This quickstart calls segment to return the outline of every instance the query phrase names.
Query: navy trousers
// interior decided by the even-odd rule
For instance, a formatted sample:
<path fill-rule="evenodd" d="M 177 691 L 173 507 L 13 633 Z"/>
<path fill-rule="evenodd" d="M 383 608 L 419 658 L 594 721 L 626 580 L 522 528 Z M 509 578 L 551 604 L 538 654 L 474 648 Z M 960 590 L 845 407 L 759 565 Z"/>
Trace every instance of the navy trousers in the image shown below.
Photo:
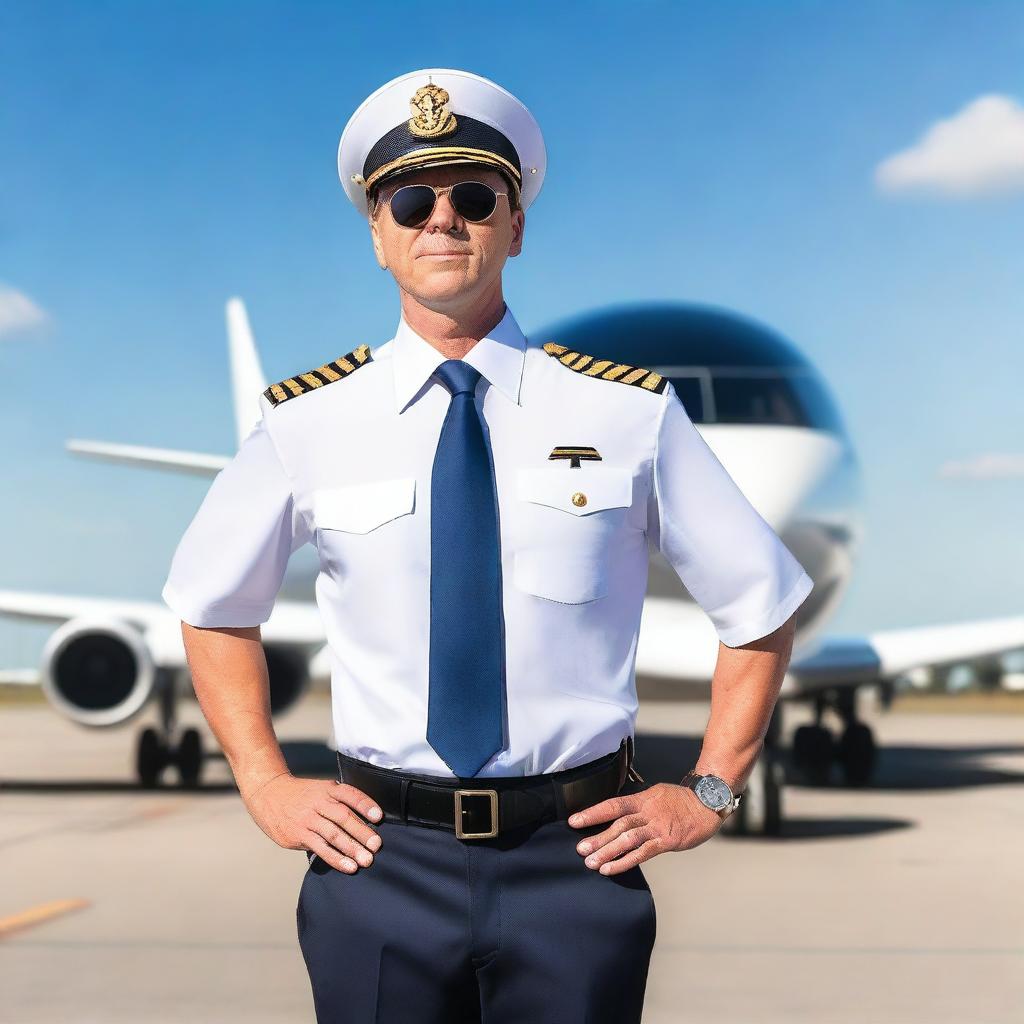
<path fill-rule="evenodd" d="M 383 840 L 371 866 L 348 875 L 312 854 L 300 888 L 296 913 L 299 944 L 310 976 L 317 1024 L 640 1024 L 649 963 L 657 932 L 654 898 L 640 866 L 607 877 L 586 866 L 574 847 L 582 838 L 603 832 L 609 822 L 576 829 L 563 820 L 522 827 L 491 839 L 463 840 L 445 829 L 408 823 L 388 815 L 374 826 Z M 622 794 L 641 791 L 645 786 L 627 778 Z"/>

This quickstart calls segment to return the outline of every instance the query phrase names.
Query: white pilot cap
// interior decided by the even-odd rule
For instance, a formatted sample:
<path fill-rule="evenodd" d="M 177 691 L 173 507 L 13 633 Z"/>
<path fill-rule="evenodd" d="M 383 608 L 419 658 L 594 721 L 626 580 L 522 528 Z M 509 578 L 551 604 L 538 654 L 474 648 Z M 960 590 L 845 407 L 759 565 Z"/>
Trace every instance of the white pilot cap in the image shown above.
<path fill-rule="evenodd" d="M 524 103 L 496 83 L 467 71 L 451 69 L 426 69 L 401 75 L 377 89 L 356 109 L 342 132 L 338 150 L 338 172 L 349 199 L 364 217 L 368 211 L 367 197 L 371 188 L 387 177 L 412 168 L 471 162 L 491 165 L 503 173 L 520 193 L 520 204 L 525 211 L 540 192 L 546 168 L 546 153 L 540 127 Z"/>

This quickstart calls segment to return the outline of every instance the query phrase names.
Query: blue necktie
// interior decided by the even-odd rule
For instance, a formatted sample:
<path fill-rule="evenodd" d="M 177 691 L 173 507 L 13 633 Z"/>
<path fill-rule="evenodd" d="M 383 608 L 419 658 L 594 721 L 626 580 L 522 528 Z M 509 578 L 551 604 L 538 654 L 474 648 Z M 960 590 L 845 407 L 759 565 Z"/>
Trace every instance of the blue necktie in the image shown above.
<path fill-rule="evenodd" d="M 502 745 L 502 704 L 504 684 L 504 630 L 501 611 L 501 573 L 496 494 L 490 448 L 473 395 L 481 373 L 463 360 L 448 360 L 440 364 L 434 374 L 452 396 L 439 438 L 432 469 L 429 682 L 427 741 L 458 777 L 473 777 Z"/>

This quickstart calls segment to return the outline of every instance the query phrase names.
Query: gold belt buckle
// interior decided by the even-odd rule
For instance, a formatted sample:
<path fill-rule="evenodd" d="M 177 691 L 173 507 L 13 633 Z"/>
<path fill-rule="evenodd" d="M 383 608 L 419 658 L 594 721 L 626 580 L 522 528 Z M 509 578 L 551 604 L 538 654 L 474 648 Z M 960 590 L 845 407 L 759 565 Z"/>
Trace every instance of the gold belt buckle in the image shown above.
<path fill-rule="evenodd" d="M 455 789 L 455 807 L 454 820 L 456 837 L 463 839 L 493 838 L 498 835 L 498 792 L 493 789 Z M 467 832 L 463 830 L 462 823 L 463 813 L 462 802 L 463 796 L 488 796 L 490 803 L 490 814 L 491 830 L 484 832 Z"/>

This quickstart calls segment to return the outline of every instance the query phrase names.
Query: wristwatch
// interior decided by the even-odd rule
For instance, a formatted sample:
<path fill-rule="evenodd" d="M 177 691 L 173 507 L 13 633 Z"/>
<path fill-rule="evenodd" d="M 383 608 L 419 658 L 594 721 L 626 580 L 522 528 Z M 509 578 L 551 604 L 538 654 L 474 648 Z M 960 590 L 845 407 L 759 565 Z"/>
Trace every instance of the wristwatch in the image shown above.
<path fill-rule="evenodd" d="M 699 774 L 692 768 L 680 781 L 680 785 L 691 788 L 703 804 L 718 814 L 723 820 L 737 809 L 743 794 L 733 794 L 731 787 L 721 778 L 712 774 Z"/>

